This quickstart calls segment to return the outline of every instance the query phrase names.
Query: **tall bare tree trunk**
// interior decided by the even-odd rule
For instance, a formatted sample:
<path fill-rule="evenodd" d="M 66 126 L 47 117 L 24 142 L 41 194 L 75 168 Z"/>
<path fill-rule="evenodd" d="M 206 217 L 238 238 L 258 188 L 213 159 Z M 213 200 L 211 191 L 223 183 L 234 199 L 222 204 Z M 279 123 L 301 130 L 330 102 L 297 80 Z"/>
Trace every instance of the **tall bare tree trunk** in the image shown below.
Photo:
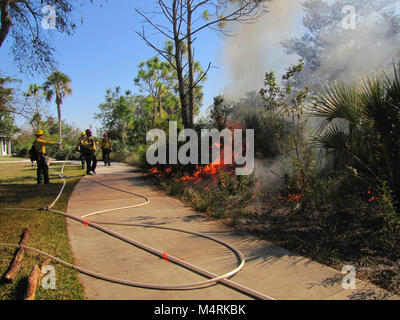
<path fill-rule="evenodd" d="M 61 114 L 61 104 L 59 103 L 57 103 L 58 120 L 58 124 L 59 128 L 58 127 L 59 141 L 59 149 L 61 149 L 62 139 L 62 131 Z"/>
<path fill-rule="evenodd" d="M 160 121 L 162 118 L 162 97 L 159 97 L 158 100 L 158 115 Z"/>
<path fill-rule="evenodd" d="M 192 13 L 191 0 L 186 0 L 187 6 L 187 42 L 188 64 L 189 71 L 188 74 L 189 78 L 188 93 L 188 115 L 189 113 L 188 121 L 189 127 L 193 129 L 194 119 L 194 71 L 193 52 L 192 29 Z"/>
<path fill-rule="evenodd" d="M 182 122 L 184 127 L 187 128 L 189 127 L 188 119 L 187 106 L 187 102 L 185 90 L 185 86 L 183 76 L 182 57 L 182 53 L 181 42 L 178 27 L 178 4 L 183 5 L 177 0 L 173 0 L 173 27 L 175 50 L 175 58 L 176 68 L 178 80 L 178 89 L 180 98 L 181 106 Z"/>
<path fill-rule="evenodd" d="M 157 110 L 157 104 L 156 97 L 153 97 L 153 109 L 152 124 L 153 128 L 155 125 L 155 121 Z"/>
<path fill-rule="evenodd" d="M 126 125 L 125 121 L 122 121 L 121 129 L 121 133 L 122 143 L 125 147 L 126 142 L 126 138 L 127 134 L 126 133 Z"/>
<path fill-rule="evenodd" d="M 38 94 L 37 91 L 34 95 L 35 99 L 36 115 L 36 120 L 35 118 L 36 124 L 36 129 L 40 129 L 40 124 L 41 120 L 40 122 L 39 107 L 38 98 Z"/>

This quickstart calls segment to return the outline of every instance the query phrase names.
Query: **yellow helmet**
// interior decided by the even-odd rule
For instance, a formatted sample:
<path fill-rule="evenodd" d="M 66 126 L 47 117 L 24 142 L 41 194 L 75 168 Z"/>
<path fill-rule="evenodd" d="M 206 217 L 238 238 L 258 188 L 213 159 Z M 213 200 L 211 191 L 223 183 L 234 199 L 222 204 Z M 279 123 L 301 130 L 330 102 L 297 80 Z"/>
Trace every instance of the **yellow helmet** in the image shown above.
<path fill-rule="evenodd" d="M 81 133 L 81 136 L 85 136 L 86 134 L 85 130 L 84 132 L 83 130 Z"/>
<path fill-rule="evenodd" d="M 37 135 L 43 135 L 44 134 L 42 130 L 38 129 L 35 134 L 35 135 L 39 136 Z"/>

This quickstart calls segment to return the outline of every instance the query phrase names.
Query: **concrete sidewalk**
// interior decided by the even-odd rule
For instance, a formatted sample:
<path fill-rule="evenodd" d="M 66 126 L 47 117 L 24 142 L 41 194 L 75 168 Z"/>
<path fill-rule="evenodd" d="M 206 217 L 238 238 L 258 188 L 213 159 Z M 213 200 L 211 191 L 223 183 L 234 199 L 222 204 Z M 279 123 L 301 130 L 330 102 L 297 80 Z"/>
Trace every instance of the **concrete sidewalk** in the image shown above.
<path fill-rule="evenodd" d="M 244 268 L 230 280 L 258 291 L 276 299 L 336 299 L 370 299 L 399 298 L 389 296 L 386 292 L 366 282 L 357 280 L 357 290 L 346 290 L 342 288 L 343 274 L 333 269 L 292 253 L 248 234 L 235 232 L 218 222 L 207 218 L 203 215 L 186 206 L 179 200 L 166 195 L 138 170 L 128 165 L 114 163 L 110 168 L 99 165 L 96 176 L 90 178 L 110 185 L 147 196 L 152 201 L 147 206 L 111 212 L 89 217 L 88 220 L 154 224 L 175 227 L 208 234 L 227 242 L 241 251 L 247 260 Z M 137 282 L 153 284 L 183 284 L 202 281 L 206 278 L 116 239 L 101 232 L 68 219 L 67 225 L 70 242 L 75 259 L 74 263 L 84 268 L 113 277 Z M 106 227 L 147 245 L 172 255 L 216 274 L 223 274 L 237 267 L 237 260 L 234 254 L 222 245 L 206 239 L 179 232 L 149 228 L 106 225 Z M 131 287 L 108 282 L 80 274 L 80 279 L 83 284 L 87 299 L 178 300 L 182 299 L 203 300 L 232 300 L 253 298 L 221 284 L 217 284 L 207 288 L 192 290 L 156 290 Z M 68 213 L 81 217 L 90 212 L 143 203 L 143 199 L 103 186 L 84 178 L 76 185 L 68 205 Z"/>

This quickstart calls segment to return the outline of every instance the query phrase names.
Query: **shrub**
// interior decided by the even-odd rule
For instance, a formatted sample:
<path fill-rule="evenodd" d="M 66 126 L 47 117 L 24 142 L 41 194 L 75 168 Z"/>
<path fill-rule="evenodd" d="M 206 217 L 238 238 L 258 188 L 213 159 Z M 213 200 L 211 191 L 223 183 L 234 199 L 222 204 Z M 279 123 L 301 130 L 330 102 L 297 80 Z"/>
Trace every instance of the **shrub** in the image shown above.
<path fill-rule="evenodd" d="M 29 150 L 25 147 L 16 147 L 15 150 L 16 157 L 27 158 L 29 157 Z"/>
<path fill-rule="evenodd" d="M 137 166 L 145 169 L 149 167 L 149 164 L 147 163 L 146 156 L 147 150 L 149 146 L 150 145 L 139 145 L 136 149 L 133 155 L 132 163 Z"/>
<path fill-rule="evenodd" d="M 171 195 L 176 196 L 183 196 L 183 195 L 185 191 L 185 186 L 180 180 L 172 179 L 170 182 L 168 189 L 168 193 Z"/>
<path fill-rule="evenodd" d="M 206 212 L 210 206 L 208 201 L 206 199 L 202 198 L 201 198 L 199 199 L 198 199 L 195 205 L 196 210 L 200 211 L 201 212 Z"/>

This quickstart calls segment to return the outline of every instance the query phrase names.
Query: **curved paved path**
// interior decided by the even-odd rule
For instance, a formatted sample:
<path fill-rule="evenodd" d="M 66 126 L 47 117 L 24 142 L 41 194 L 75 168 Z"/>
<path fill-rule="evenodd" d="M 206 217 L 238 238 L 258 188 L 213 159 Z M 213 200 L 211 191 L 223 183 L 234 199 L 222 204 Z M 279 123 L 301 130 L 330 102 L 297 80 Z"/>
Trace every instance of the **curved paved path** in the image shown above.
<path fill-rule="evenodd" d="M 151 201 L 147 206 L 111 212 L 89 217 L 88 220 L 156 224 L 181 228 L 212 235 L 231 244 L 242 252 L 247 260 L 244 268 L 230 280 L 251 288 L 277 299 L 340 299 L 381 298 L 385 297 L 385 292 L 365 282 L 357 280 L 357 290 L 344 290 L 341 285 L 344 275 L 333 269 L 292 253 L 248 234 L 235 232 L 186 206 L 179 200 L 171 197 L 157 187 L 136 168 L 123 164 L 113 163 L 111 167 L 104 167 L 100 161 L 96 176 L 89 178 L 123 189 L 148 196 Z M 180 284 L 203 281 L 204 277 L 136 248 L 96 230 L 69 219 L 67 223 L 69 238 L 76 264 L 84 268 L 114 277 L 143 283 L 160 284 Z M 105 225 L 106 227 L 159 250 L 180 258 L 216 274 L 223 274 L 235 268 L 238 260 L 228 249 L 212 241 L 187 234 L 171 231 L 147 228 Z M 189 299 L 194 300 L 231 300 L 252 298 L 221 284 L 217 284 L 207 288 L 192 290 L 175 290 L 171 291 L 146 289 L 120 285 L 80 274 L 80 279 L 85 289 L 85 294 L 88 299 L 173 300 Z M 130 205 L 143 202 L 142 198 L 119 192 L 83 178 L 74 189 L 68 204 L 68 213 L 79 216 L 95 211 Z"/>

